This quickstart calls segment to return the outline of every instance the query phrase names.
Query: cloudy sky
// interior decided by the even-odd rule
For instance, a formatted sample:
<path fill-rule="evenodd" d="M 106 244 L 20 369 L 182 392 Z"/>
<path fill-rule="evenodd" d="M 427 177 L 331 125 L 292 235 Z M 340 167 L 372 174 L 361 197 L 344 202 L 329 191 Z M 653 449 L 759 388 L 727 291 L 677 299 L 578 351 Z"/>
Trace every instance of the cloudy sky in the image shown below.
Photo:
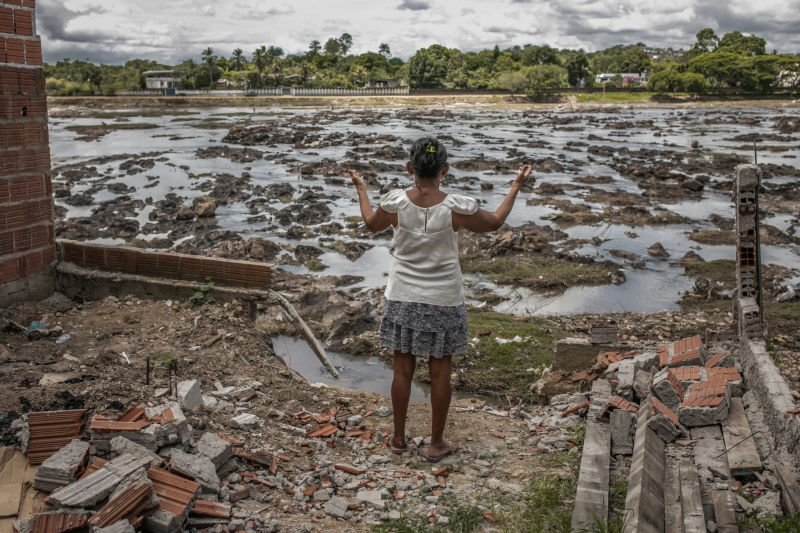
<path fill-rule="evenodd" d="M 45 43 L 45 61 L 53 62 L 66 57 L 118 64 L 132 58 L 147 58 L 173 64 L 191 57 L 198 59 L 201 51 L 210 45 L 218 55 L 229 56 L 232 50 L 240 46 L 248 56 L 261 44 L 281 46 L 288 53 L 305 52 L 311 39 L 322 41 L 348 31 L 353 37 L 353 52 L 377 51 L 380 42 L 389 43 L 393 54 L 406 59 L 420 48 L 436 43 L 465 50 L 480 50 L 498 45 L 502 48 L 530 43 L 595 51 L 615 44 L 643 42 L 651 46 L 683 48 L 690 46 L 698 29 L 713 27 L 719 35 L 736 30 L 765 37 L 769 50 L 800 54 L 800 0 L 566 0 L 267 0 L 39 0 L 37 9 L 38 31 Z"/>

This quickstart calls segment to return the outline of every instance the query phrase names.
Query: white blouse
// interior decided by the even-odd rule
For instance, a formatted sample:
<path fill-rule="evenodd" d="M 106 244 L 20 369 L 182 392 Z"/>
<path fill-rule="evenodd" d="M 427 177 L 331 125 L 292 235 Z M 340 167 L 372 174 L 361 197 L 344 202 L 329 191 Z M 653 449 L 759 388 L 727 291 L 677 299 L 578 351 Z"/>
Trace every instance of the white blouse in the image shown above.
<path fill-rule="evenodd" d="M 381 197 L 380 207 L 386 212 L 398 214 L 398 224 L 394 229 L 394 261 L 390 270 L 385 296 L 388 300 L 446 306 L 458 306 L 464 302 L 463 284 L 458 255 L 458 233 L 452 228 L 452 212 L 469 216 L 478 211 L 478 201 L 463 195 L 450 194 L 440 203 L 427 208 L 419 207 L 410 201 L 405 190 L 398 189 L 389 192 Z"/>

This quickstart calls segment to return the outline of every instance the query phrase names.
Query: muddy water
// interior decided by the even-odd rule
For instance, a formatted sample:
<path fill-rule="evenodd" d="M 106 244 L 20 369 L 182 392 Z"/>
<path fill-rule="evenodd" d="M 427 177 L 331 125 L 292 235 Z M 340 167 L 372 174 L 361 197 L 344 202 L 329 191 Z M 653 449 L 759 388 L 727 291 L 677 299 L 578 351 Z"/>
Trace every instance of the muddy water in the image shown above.
<path fill-rule="evenodd" d="M 386 396 L 390 395 L 393 372 L 390 364 L 374 356 L 363 356 L 327 351 L 328 357 L 340 373 L 338 380 L 330 376 L 326 369 L 321 365 L 306 341 L 286 336 L 273 337 L 273 350 L 289 367 L 298 372 L 312 383 L 321 383 L 381 394 Z M 410 401 L 419 402 L 428 400 L 430 395 L 430 384 L 415 380 L 412 385 Z M 464 398 L 482 398 L 481 396 L 454 390 L 453 397 L 457 399 Z"/>
<path fill-rule="evenodd" d="M 173 192 L 189 206 L 203 184 L 226 172 L 237 177 L 248 171 L 253 186 L 289 183 L 296 189 L 295 199 L 308 189 L 330 197 L 331 220 L 347 227 L 347 219 L 360 213 L 351 187 L 320 176 L 302 176 L 296 171 L 302 164 L 321 160 L 352 161 L 349 151 L 360 147 L 345 138 L 351 133 L 391 136 L 395 141 L 381 144 L 404 146 L 425 132 L 458 140 L 449 144 L 453 170 L 446 190 L 472 195 L 490 210 L 499 204 L 512 178 L 512 173 L 459 169 L 460 159 L 507 160 L 511 157 L 538 159 L 551 158 L 564 166 L 554 171 L 533 172 L 537 185 L 567 186 L 564 195 L 523 194 L 507 222 L 515 226 L 530 220 L 541 225 L 560 210 L 550 205 L 527 205 L 526 198 L 563 199 L 586 204 L 596 213 L 608 206 L 584 202 L 587 188 L 573 189 L 577 178 L 611 176 L 611 182 L 590 185 L 600 191 L 642 193 L 637 182 L 614 169 L 611 160 L 591 154 L 586 147 L 653 151 L 652 162 L 659 161 L 659 151 L 690 151 L 694 142 L 706 156 L 733 153 L 752 158 L 752 149 L 731 137 L 746 134 L 776 134 L 774 119 L 800 116 L 797 107 L 784 109 L 621 109 L 614 112 L 553 112 L 531 113 L 491 109 L 439 109 L 427 120 L 425 113 L 402 110 L 363 111 L 263 110 L 242 116 L 241 108 L 197 109 L 192 116 L 109 118 L 51 118 L 51 144 L 54 166 L 73 165 L 104 156 L 159 152 L 152 167 L 138 171 L 122 171 L 123 160 L 93 164 L 99 174 L 76 180 L 70 184 L 72 196 L 90 190 L 92 205 L 72 206 L 62 197 L 55 203 L 65 210 L 65 222 L 94 216 L 97 209 L 123 200 L 135 202 L 135 210 L 120 215 L 140 228 L 137 238 L 147 241 L 166 238 L 173 246 L 191 237 L 170 240 L 170 228 L 154 228 L 155 203 Z M 497 310 L 522 314 L 605 312 L 651 312 L 677 309 L 676 301 L 692 284 L 675 261 L 692 249 L 706 260 L 735 257 L 732 245 L 702 245 L 687 239 L 687 233 L 696 229 L 717 229 L 708 218 L 714 214 L 730 219 L 734 216 L 729 191 L 714 190 L 713 184 L 726 179 L 723 172 L 710 172 L 705 190 L 695 198 L 671 200 L 657 206 L 686 218 L 688 222 L 663 226 L 589 225 L 564 228 L 571 239 L 603 240 L 578 247 L 578 254 L 617 261 L 628 279 L 624 284 L 593 287 L 573 287 L 556 296 L 542 296 L 527 290 L 493 286 L 482 277 L 470 276 L 467 281 L 469 290 L 489 287 L 511 299 L 497 305 Z M 299 147 L 288 144 L 250 147 L 276 159 L 240 163 L 224 158 L 199 159 L 194 153 L 200 148 L 219 146 L 230 126 L 247 122 L 314 127 L 323 142 Z M 384 286 L 391 260 L 389 240 L 366 241 L 376 245 L 354 261 L 328 249 L 319 258 L 325 268 L 320 275 L 356 274 L 365 277 L 358 287 Z M 317 235 L 296 241 L 285 238 L 286 227 L 276 222 L 270 213 L 259 222 L 247 222 L 253 214 L 239 198 L 219 208 L 214 223 L 243 237 L 258 236 L 283 244 L 319 246 Z M 758 162 L 796 166 L 800 152 L 800 133 L 789 133 L 765 143 L 781 151 L 760 151 Z M 94 142 L 79 141 L 68 127 L 101 123 L 151 123 L 155 129 L 113 131 Z M 764 261 L 799 269 L 800 247 L 795 243 L 764 247 Z M 400 159 L 380 161 L 394 169 L 379 173 L 378 182 L 386 186 L 396 177 L 401 187 L 410 184 Z M 780 212 L 768 217 L 765 222 L 791 234 L 800 224 L 797 213 Z M 660 241 L 671 257 L 657 260 L 647 255 L 647 247 Z M 610 250 L 624 250 L 640 257 L 637 265 L 612 256 Z M 104 234 L 89 241 L 122 245 L 126 239 Z M 798 177 L 776 175 L 769 178 L 772 184 L 797 183 Z M 287 205 L 272 199 L 265 204 L 278 211 Z M 123 184 L 128 190 L 119 195 L 108 188 Z M 299 273 L 308 272 L 305 266 L 281 266 Z M 209 120 L 221 121 L 225 127 L 208 129 Z M 492 183 L 494 190 L 483 190 L 478 182 Z M 57 184 L 64 178 L 57 172 L 54 178 Z M 382 158 L 366 155 L 364 161 Z M 652 201 L 646 208 L 654 213 Z"/>

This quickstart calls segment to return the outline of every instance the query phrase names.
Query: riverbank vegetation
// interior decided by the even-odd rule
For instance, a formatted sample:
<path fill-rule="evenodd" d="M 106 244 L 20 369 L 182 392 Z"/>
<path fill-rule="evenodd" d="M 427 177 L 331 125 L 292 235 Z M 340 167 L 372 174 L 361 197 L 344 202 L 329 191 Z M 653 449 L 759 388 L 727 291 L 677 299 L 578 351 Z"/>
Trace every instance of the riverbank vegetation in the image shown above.
<path fill-rule="evenodd" d="M 180 78 L 180 90 L 211 89 L 229 87 L 255 89 L 285 86 L 320 88 L 353 88 L 409 85 L 412 89 L 497 90 L 539 98 L 546 92 L 573 87 L 646 88 L 657 93 L 683 92 L 692 94 L 719 93 L 732 89 L 755 94 L 800 90 L 800 56 L 767 52 L 765 39 L 732 31 L 719 38 L 713 29 L 707 28 L 699 32 L 695 43 L 686 51 L 650 48 L 643 43 L 620 45 L 594 52 L 529 45 L 466 52 L 436 44 L 419 50 L 407 60 L 392 56 L 390 44 L 382 43 L 376 52 L 350 54 L 354 39 L 347 32 L 323 43 L 313 40 L 304 54 L 287 54 L 278 45 L 262 46 L 249 53 L 241 49 L 234 50 L 229 57 L 206 47 L 197 59 L 191 58 L 177 65 L 166 65 L 147 59 L 133 59 L 122 65 L 99 65 L 86 61 L 65 59 L 45 66 L 48 94 L 59 96 L 112 95 L 122 91 L 144 90 L 146 86 L 144 72 L 154 70 L 176 70 Z M 597 74 L 619 74 L 608 76 L 599 84 L 595 82 Z M 625 76 L 626 73 L 643 74 L 642 78 Z"/>

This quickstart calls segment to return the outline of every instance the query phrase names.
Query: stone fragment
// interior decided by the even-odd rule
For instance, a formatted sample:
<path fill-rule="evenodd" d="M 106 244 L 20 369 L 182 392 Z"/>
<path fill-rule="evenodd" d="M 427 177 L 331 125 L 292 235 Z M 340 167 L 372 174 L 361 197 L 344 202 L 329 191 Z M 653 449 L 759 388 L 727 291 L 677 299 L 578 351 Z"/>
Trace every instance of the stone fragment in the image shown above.
<path fill-rule="evenodd" d="M 206 432 L 199 440 L 196 445 L 198 453 L 209 458 L 214 465 L 216 469 L 220 469 L 225 463 L 233 457 L 233 449 L 231 443 L 223 439 L 214 433 Z"/>
<path fill-rule="evenodd" d="M 172 467 L 181 472 L 193 476 L 201 486 L 203 492 L 218 493 L 220 487 L 215 465 L 209 458 L 203 455 L 192 455 L 184 452 L 178 449 L 174 449 L 170 456 Z"/>
<path fill-rule="evenodd" d="M 633 391 L 635 372 L 635 362 L 631 359 L 627 359 L 619 362 L 616 374 L 616 378 L 618 382 L 616 393 L 622 397 L 629 401 L 633 401 Z"/>
<path fill-rule="evenodd" d="M 634 383 L 633 387 L 634 393 L 639 400 L 644 400 L 649 396 L 651 388 L 651 382 L 653 374 L 651 370 L 645 370 L 641 369 L 635 371 Z"/>
<path fill-rule="evenodd" d="M 181 206 L 175 216 L 176 220 L 181 221 L 192 220 L 195 216 L 195 212 L 191 209 L 186 206 Z"/>
<path fill-rule="evenodd" d="M 101 468 L 69 485 L 62 487 L 50 495 L 48 501 L 51 505 L 61 507 L 75 507 L 88 508 L 92 507 L 114 491 L 117 486 L 133 475 L 136 471 L 149 465 L 149 458 L 138 458 L 128 454 L 124 454 L 109 461 Z"/>
<path fill-rule="evenodd" d="M 96 527 L 92 529 L 92 533 L 135 533 L 135 529 L 130 523 L 127 519 L 122 519 L 109 526 L 102 528 L 98 528 Z"/>
<path fill-rule="evenodd" d="M 660 401 L 657 397 L 651 396 L 648 401 L 650 405 L 650 416 L 647 420 L 648 427 L 654 431 L 664 442 L 672 442 L 681 434 L 683 429 L 677 415 L 667 405 Z"/>
<path fill-rule="evenodd" d="M 206 196 L 201 196 L 193 199 L 193 210 L 198 217 L 211 217 L 215 216 L 217 204 L 213 197 Z"/>
<path fill-rule="evenodd" d="M 348 511 L 348 502 L 344 497 L 335 496 L 324 504 L 324 509 L 326 514 L 335 518 L 342 519 L 344 518 Z"/>
<path fill-rule="evenodd" d="M 668 253 L 660 242 L 656 242 L 650 246 L 647 250 L 648 255 L 658 258 L 665 258 L 670 257 Z"/>
<path fill-rule="evenodd" d="M 44 461 L 39 467 L 34 479 L 34 488 L 41 491 L 50 492 L 74 482 L 86 463 L 90 444 L 74 438 L 70 443 Z"/>
<path fill-rule="evenodd" d="M 385 503 L 382 499 L 381 492 L 376 490 L 362 490 L 357 491 L 356 497 L 356 501 L 360 503 L 378 510 L 385 510 Z"/>
<path fill-rule="evenodd" d="M 230 397 L 235 399 L 238 401 L 247 401 L 251 399 L 256 396 L 256 391 L 251 387 L 246 387 L 232 391 L 229 395 Z"/>
<path fill-rule="evenodd" d="M 592 366 L 600 352 L 609 348 L 605 345 L 593 345 L 588 339 L 578 338 L 569 338 L 561 340 L 557 343 L 555 359 L 553 366 L 553 371 L 561 371 L 570 373 L 576 371 L 586 370 Z"/>
<path fill-rule="evenodd" d="M 181 405 L 185 409 L 189 411 L 193 411 L 202 405 L 202 394 L 199 380 L 195 379 L 178 382 L 177 387 L 177 395 Z"/>
<path fill-rule="evenodd" d="M 152 452 L 148 449 L 122 436 L 117 436 L 110 440 L 110 448 L 113 453 L 117 455 L 121 455 L 127 453 L 135 457 L 143 458 L 147 458 L 151 461 L 149 466 L 158 466 L 161 462 L 161 458 L 156 454 Z"/>
<path fill-rule="evenodd" d="M 681 404 L 678 410 L 678 416 L 681 424 L 688 427 L 712 425 L 723 423 L 728 417 L 728 403 L 727 396 L 712 396 L 692 399 L 691 395 L 688 400 Z"/>
<path fill-rule="evenodd" d="M 260 424 L 260 419 L 256 415 L 249 413 L 242 413 L 232 418 L 229 422 L 229 425 L 232 427 L 243 430 L 248 430 L 252 429 L 256 427 Z"/>
<path fill-rule="evenodd" d="M 684 391 L 682 385 L 678 379 L 671 373 L 669 368 L 665 368 L 653 376 L 652 385 L 652 390 L 656 397 L 673 411 L 677 410 L 683 400 Z"/>
<path fill-rule="evenodd" d="M 610 413 L 611 437 L 611 441 L 612 445 L 611 450 L 612 455 L 630 455 L 633 451 L 633 431 L 635 414 L 625 409 L 616 409 Z"/>

